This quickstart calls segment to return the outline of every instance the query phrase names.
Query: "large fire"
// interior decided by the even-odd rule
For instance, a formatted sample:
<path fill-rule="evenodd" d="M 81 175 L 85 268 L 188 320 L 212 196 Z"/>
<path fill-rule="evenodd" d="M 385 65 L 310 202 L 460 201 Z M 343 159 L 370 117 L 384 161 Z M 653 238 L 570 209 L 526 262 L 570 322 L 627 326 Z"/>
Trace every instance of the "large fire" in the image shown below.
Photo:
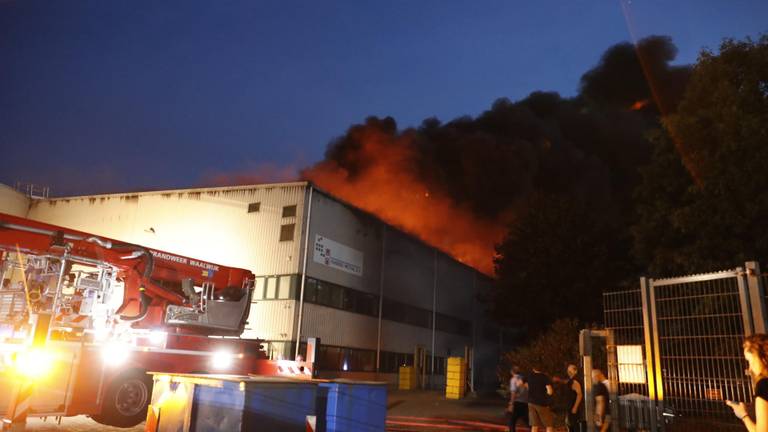
<path fill-rule="evenodd" d="M 482 219 L 469 210 L 457 205 L 436 187 L 428 185 L 417 178 L 414 153 L 407 137 L 393 138 L 372 129 L 365 128 L 357 138 L 363 145 L 349 157 L 359 158 L 355 164 L 366 168 L 353 175 L 333 161 L 326 160 L 303 172 L 305 178 L 312 181 L 320 188 L 360 208 L 376 215 L 388 223 L 413 235 L 488 275 L 493 275 L 494 245 L 501 241 L 506 231 L 503 221 L 491 221 Z"/>

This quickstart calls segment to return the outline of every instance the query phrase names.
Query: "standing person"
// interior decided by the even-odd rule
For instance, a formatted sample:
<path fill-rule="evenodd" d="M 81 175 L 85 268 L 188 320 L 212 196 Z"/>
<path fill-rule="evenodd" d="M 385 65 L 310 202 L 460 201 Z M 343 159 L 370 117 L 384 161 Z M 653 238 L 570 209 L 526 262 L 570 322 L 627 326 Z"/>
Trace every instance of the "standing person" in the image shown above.
<path fill-rule="evenodd" d="M 515 432 L 518 419 L 523 419 L 526 426 L 529 424 L 528 405 L 528 388 L 524 378 L 520 373 L 519 367 L 515 366 L 511 369 L 510 386 L 510 400 L 508 410 L 510 414 L 509 423 L 509 432 Z"/>
<path fill-rule="evenodd" d="M 574 363 L 567 366 L 567 374 L 569 378 L 566 384 L 568 391 L 567 395 L 568 407 L 568 411 L 566 415 L 566 423 L 569 432 L 576 432 L 580 430 L 579 423 L 581 417 L 580 413 L 582 409 L 583 393 L 581 382 L 578 379 L 578 368 Z"/>
<path fill-rule="evenodd" d="M 595 410 L 594 419 L 594 423 L 599 432 L 607 432 L 610 427 L 611 418 L 608 412 L 609 400 L 609 393 L 608 389 L 604 383 L 606 380 L 604 373 L 599 369 L 592 369 L 592 376 Z"/>
<path fill-rule="evenodd" d="M 546 432 L 554 432 L 554 417 L 550 407 L 551 405 L 551 397 L 554 392 L 550 378 L 534 367 L 533 372 L 527 379 L 528 385 L 528 401 L 529 419 L 531 426 L 531 432 L 538 432 L 542 427 L 546 429 Z"/>
<path fill-rule="evenodd" d="M 743 354 L 749 364 L 749 372 L 753 379 L 753 385 L 756 419 L 753 421 L 750 417 L 743 402 L 726 401 L 726 404 L 731 407 L 735 415 L 742 421 L 749 432 L 768 432 L 768 335 L 764 334 L 755 334 L 745 338 L 743 345 Z"/>

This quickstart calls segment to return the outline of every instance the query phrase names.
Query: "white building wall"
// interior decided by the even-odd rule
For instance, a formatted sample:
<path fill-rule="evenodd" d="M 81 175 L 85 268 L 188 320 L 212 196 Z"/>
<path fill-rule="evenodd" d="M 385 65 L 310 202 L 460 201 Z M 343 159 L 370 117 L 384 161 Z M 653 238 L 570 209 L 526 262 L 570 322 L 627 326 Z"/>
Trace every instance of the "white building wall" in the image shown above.
<path fill-rule="evenodd" d="M 0 213 L 4 213 L 21 217 L 26 217 L 31 201 L 27 196 L 4 184 L 0 184 Z"/>
<path fill-rule="evenodd" d="M 404 233 L 393 229 L 388 229 L 386 233 L 386 247 L 384 263 L 384 296 L 391 299 L 429 310 L 433 309 L 434 265 L 435 254 L 434 250 Z"/>
<path fill-rule="evenodd" d="M 377 318 L 308 303 L 304 307 L 304 316 L 302 328 L 302 340 L 306 340 L 306 337 L 321 337 L 321 344 L 376 350 L 377 344 L 377 329 L 378 323 Z"/>
<path fill-rule="evenodd" d="M 267 340 L 292 340 L 295 336 L 294 316 L 298 303 L 294 300 L 271 300 L 269 301 L 254 301 L 251 305 L 243 337 L 248 338 L 255 338 Z"/>
<path fill-rule="evenodd" d="M 413 353 L 418 344 L 429 350 L 431 346 L 432 329 L 419 327 L 392 321 L 382 320 L 382 350 L 387 351 L 405 353 Z"/>
<path fill-rule="evenodd" d="M 293 274 L 299 271 L 301 239 L 306 183 L 197 189 L 76 197 L 34 201 L 28 214 L 31 219 L 80 230 L 169 252 L 233 267 L 247 268 L 258 275 Z M 296 223 L 293 241 L 279 242 L 280 224 Z M 282 210 L 284 205 L 297 205 L 297 217 L 282 218 Z M 260 202 L 259 212 L 248 213 L 248 204 Z"/>
<path fill-rule="evenodd" d="M 350 207 L 327 195 L 315 189 L 313 193 L 312 206 L 312 213 L 310 223 L 310 253 L 308 259 L 307 275 L 315 278 L 373 294 L 378 295 L 380 290 L 380 275 L 382 244 L 382 233 L 384 225 L 381 221 L 364 212 Z M 318 235 L 330 239 L 362 254 L 362 275 L 353 274 L 319 263 L 313 259 L 315 241 Z"/>

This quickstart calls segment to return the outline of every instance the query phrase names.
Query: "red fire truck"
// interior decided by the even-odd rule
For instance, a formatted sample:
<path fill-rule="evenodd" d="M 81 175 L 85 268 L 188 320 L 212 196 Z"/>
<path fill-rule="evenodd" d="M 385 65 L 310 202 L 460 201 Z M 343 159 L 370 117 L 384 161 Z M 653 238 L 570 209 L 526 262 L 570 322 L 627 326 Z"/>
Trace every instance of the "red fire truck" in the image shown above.
<path fill-rule="evenodd" d="M 146 372 L 253 374 L 311 377 L 311 364 L 267 359 L 260 340 L 240 338 L 248 317 L 254 275 L 247 270 L 227 267 L 0 213 L 0 390 L 0 416 L 18 404 L 19 391 L 11 391 L 23 384 L 34 385 L 28 405 L 28 416 L 60 417 L 87 414 L 99 423 L 122 427 L 134 426 L 144 420 L 153 382 Z"/>

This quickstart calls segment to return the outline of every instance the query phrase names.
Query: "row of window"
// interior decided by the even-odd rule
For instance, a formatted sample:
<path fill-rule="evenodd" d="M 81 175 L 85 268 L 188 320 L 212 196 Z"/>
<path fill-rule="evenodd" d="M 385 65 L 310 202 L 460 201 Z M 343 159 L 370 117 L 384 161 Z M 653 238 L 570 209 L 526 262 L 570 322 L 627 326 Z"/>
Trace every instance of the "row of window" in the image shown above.
<path fill-rule="evenodd" d="M 295 233 L 295 223 L 288 223 L 286 224 L 282 224 L 280 228 L 279 239 L 280 242 L 289 241 L 293 241 Z M 282 218 L 296 217 L 297 213 L 297 205 L 289 205 L 282 208 Z M 256 213 L 260 212 L 261 202 L 249 203 L 247 211 L 249 213 Z"/>
<path fill-rule="evenodd" d="M 260 277 L 255 278 L 254 291 L 252 301 L 265 300 L 293 299 L 296 298 L 296 294 L 298 282 L 298 275 L 280 275 L 282 276 Z"/>
<path fill-rule="evenodd" d="M 304 300 L 307 302 L 361 314 L 376 317 L 378 316 L 378 296 L 327 282 L 318 280 L 313 278 L 307 278 L 305 283 Z"/>
<path fill-rule="evenodd" d="M 376 351 L 372 350 L 323 345 L 321 344 L 318 349 L 316 364 L 320 370 L 327 371 L 372 372 L 376 372 Z M 401 366 L 413 366 L 414 353 L 401 353 L 386 351 L 381 351 L 380 365 L 379 372 L 386 373 L 398 373 Z M 444 375 L 446 368 L 446 358 L 435 356 L 435 375 Z M 306 352 L 306 343 L 301 343 L 300 351 L 304 356 Z M 431 371 L 431 358 L 427 356 L 427 372 Z"/>
<path fill-rule="evenodd" d="M 305 284 L 304 297 L 305 302 L 321 305 L 373 317 L 378 317 L 379 301 L 379 296 L 313 278 L 308 277 Z M 260 277 L 256 278 L 253 300 L 298 299 L 299 287 L 299 275 L 284 275 L 282 276 Z M 432 311 L 414 306 L 385 297 L 382 306 L 382 318 L 393 321 L 431 329 L 433 316 Z M 470 321 L 461 319 L 436 312 L 435 330 L 470 337 L 472 329 Z"/>
<path fill-rule="evenodd" d="M 295 217 L 297 214 L 297 205 L 282 206 L 282 212 L 281 217 L 285 218 L 290 217 Z M 260 212 L 261 202 L 256 202 L 248 204 L 247 213 L 256 213 Z"/>

